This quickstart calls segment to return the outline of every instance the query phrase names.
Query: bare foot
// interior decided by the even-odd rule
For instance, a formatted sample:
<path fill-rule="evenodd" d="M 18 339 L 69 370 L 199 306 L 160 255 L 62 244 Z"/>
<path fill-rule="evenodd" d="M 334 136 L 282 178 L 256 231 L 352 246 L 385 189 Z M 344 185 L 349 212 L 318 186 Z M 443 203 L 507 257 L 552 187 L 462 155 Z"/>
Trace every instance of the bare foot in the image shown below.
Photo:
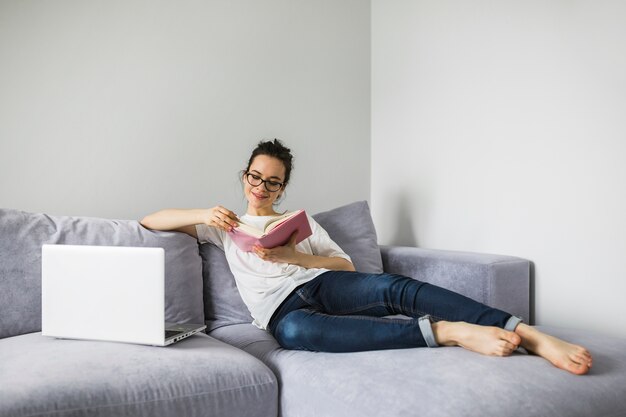
<path fill-rule="evenodd" d="M 555 337 L 545 334 L 534 328 L 521 322 L 514 331 L 521 337 L 521 346 L 531 352 L 544 358 L 557 367 L 578 375 L 586 374 L 592 366 L 592 356 L 586 349 L 580 346 L 569 343 Z"/>
<path fill-rule="evenodd" d="M 514 332 L 501 329 L 497 327 L 483 326 L 462 322 L 452 322 L 440 321 L 432 324 L 433 331 L 436 340 L 439 345 L 448 346 L 460 346 L 472 351 L 487 355 L 496 356 L 509 356 L 516 350 L 521 342 L 521 338 Z"/>

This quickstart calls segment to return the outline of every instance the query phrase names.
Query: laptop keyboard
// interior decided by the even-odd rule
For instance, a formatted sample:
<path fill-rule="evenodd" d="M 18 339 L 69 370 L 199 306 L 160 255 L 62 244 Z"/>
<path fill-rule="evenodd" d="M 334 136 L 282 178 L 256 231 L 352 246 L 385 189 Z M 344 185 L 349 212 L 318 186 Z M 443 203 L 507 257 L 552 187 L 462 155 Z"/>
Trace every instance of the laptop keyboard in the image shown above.
<path fill-rule="evenodd" d="M 166 330 L 165 331 L 165 337 L 166 339 L 177 335 L 185 333 L 184 332 L 184 331 Z"/>

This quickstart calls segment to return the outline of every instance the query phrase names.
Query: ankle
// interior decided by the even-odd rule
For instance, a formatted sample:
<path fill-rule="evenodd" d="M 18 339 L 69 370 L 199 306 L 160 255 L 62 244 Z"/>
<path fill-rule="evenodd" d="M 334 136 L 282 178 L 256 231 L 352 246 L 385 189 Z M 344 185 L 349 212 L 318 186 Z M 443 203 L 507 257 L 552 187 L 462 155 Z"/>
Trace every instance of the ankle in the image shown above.
<path fill-rule="evenodd" d="M 521 338 L 521 346 L 528 350 L 534 351 L 536 349 L 538 341 L 538 335 L 540 334 L 537 330 L 530 326 L 524 323 L 520 323 L 515 329 L 515 333 Z"/>
<path fill-rule="evenodd" d="M 454 323 L 445 321 L 439 321 L 431 324 L 433 333 L 436 341 L 440 346 L 457 346 L 458 342 L 455 336 L 454 327 Z"/>

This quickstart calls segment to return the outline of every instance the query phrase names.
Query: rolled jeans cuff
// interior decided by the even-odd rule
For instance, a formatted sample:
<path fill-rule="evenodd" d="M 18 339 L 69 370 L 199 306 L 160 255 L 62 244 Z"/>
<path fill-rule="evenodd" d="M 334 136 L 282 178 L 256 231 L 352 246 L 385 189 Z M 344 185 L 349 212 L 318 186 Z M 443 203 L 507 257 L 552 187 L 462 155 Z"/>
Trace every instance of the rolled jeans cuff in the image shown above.
<path fill-rule="evenodd" d="M 519 325 L 523 320 L 520 318 L 515 316 L 511 316 L 508 320 L 505 325 L 504 330 L 513 331 L 514 331 L 518 324 Z"/>
<path fill-rule="evenodd" d="M 439 346 L 436 341 L 431 325 L 433 321 L 430 315 L 426 315 L 418 318 L 418 324 L 423 337 L 428 347 L 437 347 Z"/>

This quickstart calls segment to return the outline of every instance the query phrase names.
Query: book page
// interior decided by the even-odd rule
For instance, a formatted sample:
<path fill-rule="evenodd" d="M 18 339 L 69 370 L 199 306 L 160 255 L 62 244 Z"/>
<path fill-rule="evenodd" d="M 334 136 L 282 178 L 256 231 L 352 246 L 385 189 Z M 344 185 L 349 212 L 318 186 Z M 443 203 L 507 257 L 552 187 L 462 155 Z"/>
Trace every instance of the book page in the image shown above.
<path fill-rule="evenodd" d="M 260 238 L 264 236 L 264 232 L 252 226 L 247 224 L 240 221 L 238 226 L 237 228 L 251 236 L 258 238 Z"/>
<path fill-rule="evenodd" d="M 272 219 L 268 221 L 265 225 L 265 231 L 266 235 L 268 233 L 283 222 L 284 221 L 285 221 L 289 218 L 299 213 L 299 211 L 288 213 L 287 213 Z"/>

